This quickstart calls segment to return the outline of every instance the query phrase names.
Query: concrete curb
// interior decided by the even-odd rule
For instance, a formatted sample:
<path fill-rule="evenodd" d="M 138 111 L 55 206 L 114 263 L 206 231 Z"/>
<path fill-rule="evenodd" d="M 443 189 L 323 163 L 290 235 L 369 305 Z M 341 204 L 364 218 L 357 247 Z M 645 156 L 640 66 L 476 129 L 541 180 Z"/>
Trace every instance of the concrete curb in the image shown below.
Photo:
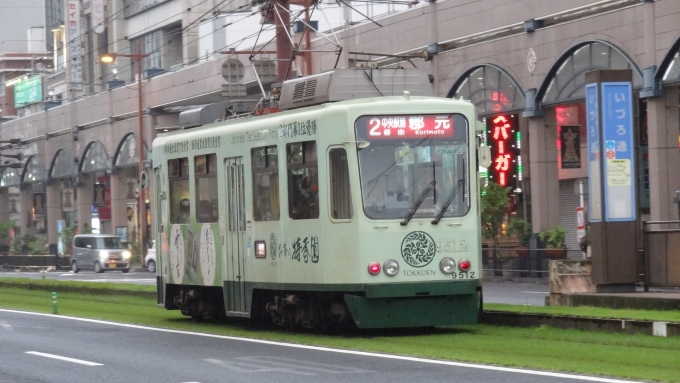
<path fill-rule="evenodd" d="M 522 327 L 539 327 L 545 325 L 562 329 L 576 329 L 586 331 L 604 331 L 613 333 L 618 332 L 630 334 L 642 333 L 647 335 L 651 335 L 667 337 L 674 336 L 680 336 L 680 323 L 674 322 L 660 322 L 637 320 L 581 317 L 569 316 L 560 316 L 545 314 L 516 313 L 496 311 L 484 311 L 483 316 L 480 321 L 482 323 L 499 326 Z"/>

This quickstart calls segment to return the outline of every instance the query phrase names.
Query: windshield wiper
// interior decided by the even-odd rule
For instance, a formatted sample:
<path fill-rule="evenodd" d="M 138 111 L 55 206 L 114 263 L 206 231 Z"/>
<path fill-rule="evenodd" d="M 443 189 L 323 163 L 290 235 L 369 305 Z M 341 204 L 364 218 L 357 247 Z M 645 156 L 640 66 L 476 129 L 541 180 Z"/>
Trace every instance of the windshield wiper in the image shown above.
<path fill-rule="evenodd" d="M 436 182 L 433 179 L 423 191 L 418 199 L 415 201 L 410 210 L 404 219 L 400 224 L 403 226 L 407 225 L 417 210 L 431 190 L 434 188 Z"/>
<path fill-rule="evenodd" d="M 440 210 L 433 221 L 431 221 L 431 224 L 438 224 L 442 218 L 449 206 L 452 202 L 460 189 L 464 183 L 464 179 L 459 179 L 457 183 L 455 189 L 454 187 L 447 197 Z"/>

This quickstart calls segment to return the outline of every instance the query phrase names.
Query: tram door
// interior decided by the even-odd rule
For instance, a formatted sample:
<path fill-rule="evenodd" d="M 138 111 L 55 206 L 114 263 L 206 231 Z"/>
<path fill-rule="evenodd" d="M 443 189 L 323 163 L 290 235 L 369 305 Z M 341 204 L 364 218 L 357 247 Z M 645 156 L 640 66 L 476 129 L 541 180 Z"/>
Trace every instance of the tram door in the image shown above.
<path fill-rule="evenodd" d="M 225 158 L 227 201 L 228 231 L 226 244 L 227 254 L 228 273 L 230 277 L 228 293 L 228 311 L 237 312 L 245 312 L 249 310 L 246 305 L 245 282 L 245 263 L 246 249 L 245 238 L 246 222 L 244 184 L 244 166 L 242 161 L 243 157 Z"/>
<path fill-rule="evenodd" d="M 163 224 L 161 212 L 161 196 L 160 169 L 155 167 L 154 172 L 154 177 L 152 186 L 155 193 L 153 199 L 154 203 L 152 211 L 154 218 L 155 236 L 154 234 L 156 257 L 157 292 L 157 303 L 161 304 L 164 303 L 164 286 L 162 278 L 162 269 L 163 265 L 162 246 L 163 242 L 162 238 L 163 228 Z"/>

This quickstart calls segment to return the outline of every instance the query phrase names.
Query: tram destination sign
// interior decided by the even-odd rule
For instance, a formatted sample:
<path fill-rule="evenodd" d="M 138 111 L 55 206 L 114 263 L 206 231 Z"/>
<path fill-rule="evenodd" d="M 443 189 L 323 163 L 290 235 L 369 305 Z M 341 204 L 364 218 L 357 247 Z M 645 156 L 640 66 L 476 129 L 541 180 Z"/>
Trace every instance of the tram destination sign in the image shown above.
<path fill-rule="evenodd" d="M 452 115 L 397 115 L 393 116 L 364 116 L 357 121 L 357 129 L 365 129 L 366 137 L 370 140 L 392 140 L 415 139 L 422 139 L 427 137 L 453 139 L 455 133 Z"/>

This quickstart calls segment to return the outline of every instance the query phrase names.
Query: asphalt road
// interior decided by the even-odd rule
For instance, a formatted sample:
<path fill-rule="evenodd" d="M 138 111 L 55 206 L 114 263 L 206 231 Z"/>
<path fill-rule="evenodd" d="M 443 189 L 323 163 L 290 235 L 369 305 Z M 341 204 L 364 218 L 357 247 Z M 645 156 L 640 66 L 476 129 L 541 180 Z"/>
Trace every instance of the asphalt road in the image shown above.
<path fill-rule="evenodd" d="M 500 303 L 526 305 L 543 306 L 545 303 L 545 299 L 549 294 L 549 288 L 547 284 L 524 283 L 514 282 L 501 282 L 483 281 L 484 303 Z M 139 284 L 155 285 L 156 281 L 155 274 L 144 271 L 132 272 L 125 274 L 115 271 L 98 274 L 91 271 L 82 271 L 76 274 L 67 271 L 46 273 L 45 278 L 50 279 L 79 281 L 90 282 L 121 282 Z M 0 271 L 0 277 L 16 277 L 38 279 L 42 278 L 42 274 L 38 272 L 14 272 Z"/>
<path fill-rule="evenodd" d="M 501 303 L 517 305 L 521 305 L 544 306 L 546 297 L 550 296 L 548 284 L 512 282 L 499 282 L 483 281 L 483 289 L 484 303 Z"/>
<path fill-rule="evenodd" d="M 505 382 L 551 383 L 592 381 L 613 383 L 619 380 L 461 363 L 440 361 L 264 341 L 150 328 L 138 326 L 41 314 L 24 313 L 0 309 L 0 383 L 80 383 L 138 382 L 153 383 L 265 382 L 297 383 L 308 382 L 366 382 L 377 383 L 410 382 Z"/>

